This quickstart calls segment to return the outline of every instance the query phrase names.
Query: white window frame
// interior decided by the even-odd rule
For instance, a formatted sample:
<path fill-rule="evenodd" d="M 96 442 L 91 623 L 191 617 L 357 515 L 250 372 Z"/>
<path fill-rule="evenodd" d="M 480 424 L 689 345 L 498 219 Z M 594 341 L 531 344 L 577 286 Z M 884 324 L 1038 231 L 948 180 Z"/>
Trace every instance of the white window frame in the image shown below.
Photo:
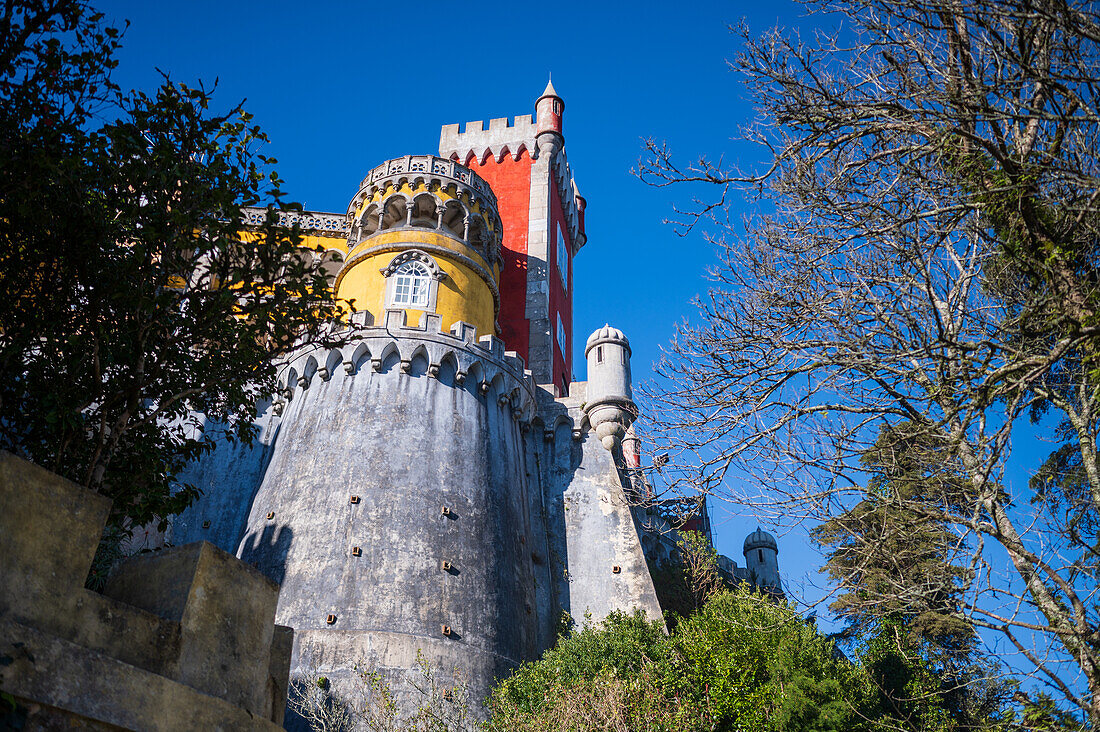
<path fill-rule="evenodd" d="M 569 264 L 568 247 L 559 222 L 556 224 L 555 235 L 557 265 L 563 288 L 568 292 Z"/>
<path fill-rule="evenodd" d="M 386 279 L 386 307 L 435 312 L 438 292 L 438 283 L 447 276 L 440 268 L 434 258 L 420 250 L 413 249 L 400 252 L 387 266 L 380 271 Z M 403 286 L 412 275 L 413 270 L 418 271 L 417 278 L 427 277 L 423 284 L 424 290 L 417 293 L 418 297 L 413 299 L 414 290 L 405 292 Z"/>
<path fill-rule="evenodd" d="M 394 281 L 392 290 L 391 305 L 398 307 L 421 309 L 426 308 L 429 303 L 429 294 L 431 287 L 431 273 L 424 264 L 413 261 L 409 261 L 402 264 L 397 268 L 392 276 Z"/>

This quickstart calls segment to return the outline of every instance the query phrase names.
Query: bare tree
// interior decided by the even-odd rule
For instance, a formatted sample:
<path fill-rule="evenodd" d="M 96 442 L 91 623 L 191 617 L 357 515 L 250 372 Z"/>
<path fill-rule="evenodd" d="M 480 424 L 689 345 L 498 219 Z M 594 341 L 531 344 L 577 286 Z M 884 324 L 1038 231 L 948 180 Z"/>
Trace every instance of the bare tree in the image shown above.
<path fill-rule="evenodd" d="M 354 717 L 346 704 L 333 694 L 327 677 L 299 677 L 292 682 L 288 699 L 288 705 L 291 711 L 297 714 L 315 732 L 347 732 L 352 728 Z"/>
<path fill-rule="evenodd" d="M 376 668 L 362 663 L 355 663 L 355 677 L 339 688 L 332 688 L 328 679 L 322 676 L 303 676 L 292 683 L 287 705 L 316 732 L 350 732 L 357 729 L 366 732 L 469 732 L 478 727 L 477 713 L 464 674 L 456 668 L 447 673 L 433 665 L 418 649 L 415 665 L 396 678 L 387 675 Z"/>
<path fill-rule="evenodd" d="M 773 164 L 757 175 L 703 160 L 681 167 L 666 146 L 651 142 L 639 175 L 653 185 L 708 184 L 719 192 L 680 212 L 687 230 L 699 225 L 722 252 L 715 285 L 701 303 L 701 325 L 683 324 L 659 370 L 662 379 L 647 395 L 657 449 L 673 454 L 672 484 L 744 503 L 779 524 L 828 521 L 869 500 L 945 528 L 935 555 L 948 566 L 955 613 L 1014 650 L 1016 669 L 1044 682 L 1100 729 L 1100 623 L 1097 600 L 1100 469 L 1096 448 L 1100 421 L 1097 256 L 1099 242 L 1100 18 L 1089 3 L 1052 0 L 842 0 L 807 4 L 841 29 L 805 44 L 796 34 L 777 30 L 759 37 L 740 27 L 744 50 L 733 64 L 750 86 L 759 114 L 745 134 L 765 145 Z M 890 454 L 889 436 L 902 432 L 907 445 L 923 446 L 925 480 L 946 489 L 897 491 L 873 481 L 864 457 L 876 444 L 879 457 Z M 1028 416 L 1059 420 L 1061 447 L 1029 486 L 1005 471 L 1013 444 Z M 861 608 L 921 606 L 920 589 L 898 580 L 864 594 Z M 764 212 L 742 227 L 728 219 L 737 187 Z M 856 585 L 862 567 L 858 559 L 837 580 Z"/>

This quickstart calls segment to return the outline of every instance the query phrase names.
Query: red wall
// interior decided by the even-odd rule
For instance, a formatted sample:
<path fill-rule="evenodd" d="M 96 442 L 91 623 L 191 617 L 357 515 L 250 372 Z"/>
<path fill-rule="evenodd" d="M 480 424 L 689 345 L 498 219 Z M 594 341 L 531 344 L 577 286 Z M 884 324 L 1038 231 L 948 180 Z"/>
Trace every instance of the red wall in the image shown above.
<path fill-rule="evenodd" d="M 551 328 L 551 334 L 555 356 L 552 372 L 554 376 L 554 383 L 560 386 L 572 383 L 572 358 L 573 338 L 572 315 L 572 299 L 569 291 L 563 289 L 562 280 L 558 270 L 555 240 L 556 232 L 559 228 L 568 252 L 569 270 L 567 280 L 570 290 L 573 286 L 572 271 L 572 245 L 568 226 L 563 214 L 561 201 L 556 185 L 551 185 L 550 222 L 550 245 L 547 256 L 549 263 L 549 300 Z M 559 312 L 565 329 L 566 352 L 562 354 L 557 344 L 557 316 Z"/>
<path fill-rule="evenodd" d="M 472 158 L 467 164 L 490 185 L 497 197 L 498 209 L 504 228 L 500 282 L 501 306 L 499 317 L 502 338 L 507 348 L 516 352 L 527 361 L 529 346 L 529 326 L 525 316 L 527 281 L 527 241 L 529 226 L 531 174 L 532 161 L 525 149 L 517 161 L 508 154 L 498 164 L 491 155 L 480 167 Z"/>

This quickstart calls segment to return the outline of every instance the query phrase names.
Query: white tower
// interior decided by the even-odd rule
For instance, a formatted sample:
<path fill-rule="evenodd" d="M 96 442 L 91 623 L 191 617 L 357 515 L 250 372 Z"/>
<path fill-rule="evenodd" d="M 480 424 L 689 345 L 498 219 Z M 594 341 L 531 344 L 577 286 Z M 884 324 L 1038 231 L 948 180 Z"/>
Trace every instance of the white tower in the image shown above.
<path fill-rule="evenodd" d="M 611 452 L 618 446 L 638 412 L 632 398 L 630 366 L 629 361 L 631 353 L 628 340 L 620 330 L 605 324 L 587 339 L 586 349 L 588 385 L 584 410 L 591 426 L 605 448 Z"/>
<path fill-rule="evenodd" d="M 782 587 L 779 574 L 777 557 L 778 551 L 777 543 L 774 537 L 759 527 L 745 539 L 743 550 L 746 562 L 746 566 L 755 584 L 762 589 L 776 593 L 782 593 Z"/>

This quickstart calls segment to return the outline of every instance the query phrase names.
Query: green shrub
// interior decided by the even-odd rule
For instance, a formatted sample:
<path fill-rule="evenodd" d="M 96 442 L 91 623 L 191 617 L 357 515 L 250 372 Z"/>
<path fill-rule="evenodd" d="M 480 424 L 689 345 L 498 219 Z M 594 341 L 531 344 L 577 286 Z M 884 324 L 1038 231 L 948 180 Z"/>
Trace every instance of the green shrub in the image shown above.
<path fill-rule="evenodd" d="M 674 635 L 667 635 L 661 623 L 646 620 L 641 613 L 615 615 L 563 638 L 537 662 L 526 664 L 497 687 L 489 701 L 490 729 L 499 732 L 533 732 L 537 730 L 627 730 L 639 732 L 713 730 L 793 731 L 859 730 L 855 713 L 869 693 L 858 669 L 834 652 L 833 646 L 785 604 L 743 588 L 714 595 L 694 616 L 680 622 Z"/>

